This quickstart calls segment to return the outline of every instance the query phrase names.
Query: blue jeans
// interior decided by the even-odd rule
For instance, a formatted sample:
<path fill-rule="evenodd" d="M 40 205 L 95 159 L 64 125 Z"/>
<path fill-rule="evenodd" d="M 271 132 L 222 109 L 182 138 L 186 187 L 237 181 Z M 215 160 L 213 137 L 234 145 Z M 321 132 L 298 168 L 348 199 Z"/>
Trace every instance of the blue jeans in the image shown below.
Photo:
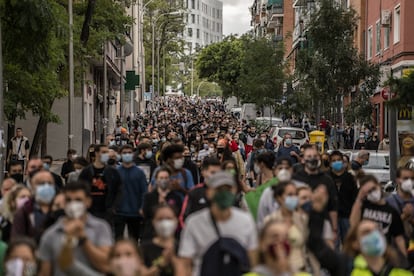
<path fill-rule="evenodd" d="M 348 232 L 350 227 L 350 223 L 348 218 L 338 218 L 338 230 L 336 244 L 336 248 L 339 249 L 340 244 L 344 244 L 346 236 Z"/>

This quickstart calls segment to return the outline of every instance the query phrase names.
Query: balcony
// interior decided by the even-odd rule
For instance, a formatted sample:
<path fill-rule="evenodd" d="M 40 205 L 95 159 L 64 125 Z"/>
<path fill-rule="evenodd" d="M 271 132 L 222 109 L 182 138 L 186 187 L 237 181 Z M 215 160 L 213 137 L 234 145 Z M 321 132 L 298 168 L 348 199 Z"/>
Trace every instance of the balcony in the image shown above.
<path fill-rule="evenodd" d="M 270 29 L 274 29 L 283 26 L 283 16 L 278 16 L 272 15 L 269 20 L 268 23 L 267 27 Z"/>

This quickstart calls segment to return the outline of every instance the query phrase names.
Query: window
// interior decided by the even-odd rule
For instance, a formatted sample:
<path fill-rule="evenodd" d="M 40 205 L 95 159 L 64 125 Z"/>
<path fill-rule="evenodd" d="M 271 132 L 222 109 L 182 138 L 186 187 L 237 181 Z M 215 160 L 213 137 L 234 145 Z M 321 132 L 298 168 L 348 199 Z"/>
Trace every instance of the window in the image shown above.
<path fill-rule="evenodd" d="M 379 54 L 381 50 L 381 24 L 379 20 L 376 23 L 376 54 Z"/>
<path fill-rule="evenodd" d="M 200 22 L 200 15 L 197 15 L 197 23 L 199 26 Z"/>
<path fill-rule="evenodd" d="M 188 36 L 191 37 L 193 36 L 193 32 L 192 28 L 188 28 Z"/>
<path fill-rule="evenodd" d="M 394 20 L 393 24 L 394 34 L 394 44 L 400 41 L 400 22 L 401 18 L 400 17 L 400 6 L 397 6 L 394 10 Z"/>
<path fill-rule="evenodd" d="M 194 24 L 195 24 L 195 14 L 191 14 L 191 23 Z"/>
<path fill-rule="evenodd" d="M 368 35 L 367 42 L 367 58 L 370 59 L 372 58 L 372 50 L 373 38 L 373 34 L 372 27 L 373 26 L 369 27 L 367 35 Z"/>
<path fill-rule="evenodd" d="M 194 9 L 195 9 L 195 0 L 191 0 L 191 8 Z"/>
<path fill-rule="evenodd" d="M 384 49 L 388 49 L 390 45 L 390 27 L 385 27 L 384 32 Z"/>
<path fill-rule="evenodd" d="M 197 29 L 196 32 L 196 38 L 199 39 L 200 37 L 200 29 Z"/>

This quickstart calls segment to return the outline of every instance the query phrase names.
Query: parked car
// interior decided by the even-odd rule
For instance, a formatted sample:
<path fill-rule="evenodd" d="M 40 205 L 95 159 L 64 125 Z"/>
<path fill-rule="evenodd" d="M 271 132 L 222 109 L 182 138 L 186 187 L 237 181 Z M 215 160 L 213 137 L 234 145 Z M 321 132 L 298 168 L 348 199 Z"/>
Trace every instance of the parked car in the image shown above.
<path fill-rule="evenodd" d="M 266 124 L 268 126 L 275 126 L 279 127 L 283 126 L 283 120 L 281 118 L 275 117 L 257 117 L 255 120 L 255 121 L 260 123 L 261 124 Z"/>
<path fill-rule="evenodd" d="M 370 153 L 369 159 L 367 165 L 363 165 L 362 168 L 366 174 L 371 174 L 377 177 L 377 178 L 382 185 L 386 185 L 390 180 L 390 165 L 389 152 L 387 151 L 369 151 Z M 354 160 L 359 152 L 352 152 L 351 158 Z"/>
<path fill-rule="evenodd" d="M 270 136 L 275 146 L 275 150 L 277 150 L 279 146 L 282 141 L 285 134 L 288 133 L 292 135 L 293 144 L 299 147 L 309 142 L 309 138 L 308 133 L 304 130 L 300 128 L 288 127 L 272 127 L 269 133 Z"/>

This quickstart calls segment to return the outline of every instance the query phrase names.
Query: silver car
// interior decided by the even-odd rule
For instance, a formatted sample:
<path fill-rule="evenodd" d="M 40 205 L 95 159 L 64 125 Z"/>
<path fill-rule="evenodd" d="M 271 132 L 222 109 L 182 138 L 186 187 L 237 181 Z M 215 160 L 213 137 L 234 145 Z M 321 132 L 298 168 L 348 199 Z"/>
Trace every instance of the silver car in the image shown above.
<path fill-rule="evenodd" d="M 363 171 L 367 174 L 370 174 L 376 176 L 380 183 L 384 185 L 388 183 L 390 180 L 390 165 L 389 152 L 387 151 L 369 151 L 369 154 L 370 152 L 368 164 L 362 166 Z M 354 160 L 359 152 L 352 152 L 351 158 Z"/>

